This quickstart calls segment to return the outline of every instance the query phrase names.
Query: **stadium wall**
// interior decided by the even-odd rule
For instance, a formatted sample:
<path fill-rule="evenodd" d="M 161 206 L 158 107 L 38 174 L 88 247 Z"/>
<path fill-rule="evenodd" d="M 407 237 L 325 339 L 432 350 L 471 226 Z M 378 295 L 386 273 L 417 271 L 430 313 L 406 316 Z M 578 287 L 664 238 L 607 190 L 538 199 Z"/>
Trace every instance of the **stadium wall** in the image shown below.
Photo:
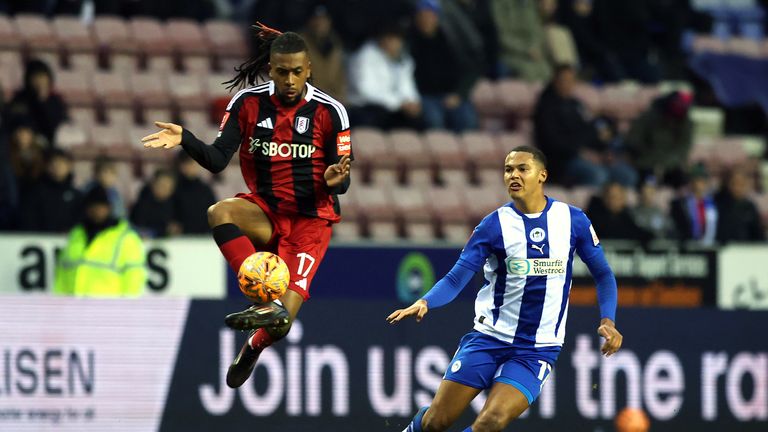
<path fill-rule="evenodd" d="M 222 316 L 244 306 L 242 302 L 167 298 L 107 300 L 8 295 L 0 298 L 0 359 L 0 431 L 202 431 L 256 428 L 260 431 L 401 431 L 417 408 L 429 402 L 461 336 L 471 329 L 473 306 L 464 300 L 432 311 L 422 323 L 406 322 L 391 327 L 383 318 L 398 305 L 394 301 L 313 299 L 307 304 L 286 341 L 264 352 L 252 379 L 237 391 L 224 387 L 223 374 L 246 336 L 223 327 Z M 652 431 L 764 431 L 768 414 L 768 336 L 759 329 L 768 312 L 635 308 L 622 309 L 618 323 L 625 337 L 625 348 L 612 358 L 600 357 L 596 309 L 573 307 L 569 313 L 567 343 L 542 394 L 531 410 L 508 429 L 516 431 L 610 431 L 613 415 L 625 405 L 641 406 L 653 421 Z M 458 423 L 466 426 L 484 402 L 482 394 Z"/>

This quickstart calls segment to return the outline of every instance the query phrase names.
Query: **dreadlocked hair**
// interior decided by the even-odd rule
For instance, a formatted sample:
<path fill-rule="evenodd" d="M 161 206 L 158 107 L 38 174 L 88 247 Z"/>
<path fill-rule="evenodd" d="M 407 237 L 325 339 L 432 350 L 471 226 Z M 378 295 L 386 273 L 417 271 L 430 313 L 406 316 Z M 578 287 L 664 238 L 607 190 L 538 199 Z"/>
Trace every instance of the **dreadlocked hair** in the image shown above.
<path fill-rule="evenodd" d="M 250 28 L 256 32 L 256 38 L 255 55 L 234 69 L 236 73 L 234 78 L 224 83 L 228 90 L 239 89 L 254 85 L 258 81 L 264 81 L 268 78 L 267 74 L 271 53 L 287 54 L 307 51 L 307 45 L 301 36 L 293 32 L 281 32 L 258 22 Z"/>

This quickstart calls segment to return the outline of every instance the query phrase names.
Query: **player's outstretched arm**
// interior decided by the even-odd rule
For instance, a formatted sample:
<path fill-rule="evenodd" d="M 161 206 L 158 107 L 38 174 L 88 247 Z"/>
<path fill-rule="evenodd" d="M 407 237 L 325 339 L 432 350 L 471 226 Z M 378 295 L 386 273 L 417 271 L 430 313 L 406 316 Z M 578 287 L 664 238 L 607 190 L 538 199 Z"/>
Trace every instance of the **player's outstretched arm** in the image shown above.
<path fill-rule="evenodd" d="M 142 142 L 145 147 L 169 149 L 181 144 L 183 127 L 176 124 L 156 121 L 154 124 L 161 129 L 160 131 L 146 136 L 142 138 Z"/>
<path fill-rule="evenodd" d="M 623 341 L 623 337 L 620 332 L 616 329 L 615 324 L 610 318 L 603 318 L 598 328 L 597 333 L 605 339 L 605 341 L 601 348 L 601 353 L 607 357 L 612 355 L 620 349 Z"/>
<path fill-rule="evenodd" d="M 407 317 L 412 316 L 416 316 L 416 321 L 420 322 L 423 317 L 427 314 L 428 310 L 427 301 L 423 299 L 419 299 L 407 308 L 403 309 L 399 309 L 395 311 L 387 317 L 387 321 L 391 324 L 394 324 Z"/>

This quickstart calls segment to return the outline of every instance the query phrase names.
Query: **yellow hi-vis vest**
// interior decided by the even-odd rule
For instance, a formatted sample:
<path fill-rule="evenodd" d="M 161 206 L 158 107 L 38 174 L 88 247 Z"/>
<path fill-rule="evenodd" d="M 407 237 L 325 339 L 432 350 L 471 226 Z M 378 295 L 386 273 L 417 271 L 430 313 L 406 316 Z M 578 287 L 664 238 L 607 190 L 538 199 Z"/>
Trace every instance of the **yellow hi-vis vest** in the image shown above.
<path fill-rule="evenodd" d="M 78 225 L 70 232 L 67 245 L 60 255 L 56 268 L 54 290 L 56 294 L 90 297 L 112 297 L 137 296 L 142 293 L 146 281 L 145 254 L 142 240 L 125 220 L 100 232 L 87 245 L 87 235 L 83 225 Z"/>

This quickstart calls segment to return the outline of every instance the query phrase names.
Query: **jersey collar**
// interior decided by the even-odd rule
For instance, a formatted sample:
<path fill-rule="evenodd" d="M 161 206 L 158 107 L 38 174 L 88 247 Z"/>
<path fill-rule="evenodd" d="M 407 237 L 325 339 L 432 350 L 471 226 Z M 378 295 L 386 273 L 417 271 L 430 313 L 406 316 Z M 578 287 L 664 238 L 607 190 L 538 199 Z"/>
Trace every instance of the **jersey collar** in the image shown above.
<path fill-rule="evenodd" d="M 523 218 L 528 219 L 530 218 L 525 214 L 515 207 L 514 202 L 515 201 L 509 201 L 508 206 L 514 210 L 517 214 Z M 545 196 L 547 203 L 541 213 L 542 214 L 546 213 L 550 208 L 552 204 L 554 201 L 552 198 Z"/>

